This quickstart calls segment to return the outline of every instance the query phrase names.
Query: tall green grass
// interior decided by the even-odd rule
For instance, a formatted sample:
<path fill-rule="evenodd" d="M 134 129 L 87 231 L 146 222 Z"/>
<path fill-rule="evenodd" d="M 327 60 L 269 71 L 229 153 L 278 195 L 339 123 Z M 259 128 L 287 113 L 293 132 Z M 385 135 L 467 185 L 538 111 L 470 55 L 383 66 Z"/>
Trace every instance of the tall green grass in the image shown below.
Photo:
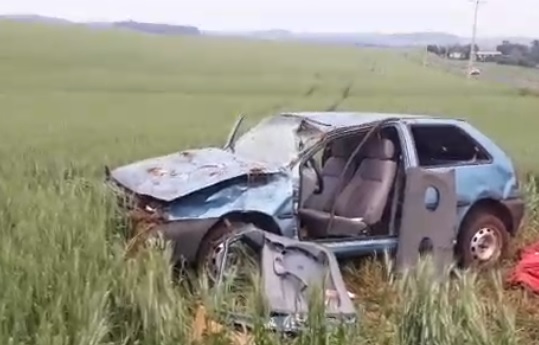
<path fill-rule="evenodd" d="M 391 52 L 351 48 L 202 38 L 162 38 L 126 33 L 0 23 L 0 344 L 139 344 L 189 344 L 195 305 L 201 300 L 217 312 L 230 297 L 227 293 L 211 294 L 203 287 L 197 291 L 171 280 L 166 254 L 149 250 L 132 259 L 124 258 L 125 240 L 114 204 L 102 184 L 104 164 L 117 165 L 187 147 L 222 144 L 232 122 L 239 113 L 251 114 L 255 119 L 278 109 L 299 110 L 322 110 L 335 104 L 338 110 L 417 112 L 467 117 L 512 152 L 522 171 L 537 171 L 535 129 L 539 99 L 521 96 L 509 88 L 467 81 L 434 69 L 424 68 Z M 539 319 L 528 309 L 534 302 L 515 292 L 500 297 L 492 291 L 492 283 L 484 290 L 482 280 L 468 274 L 452 282 L 432 285 L 429 270 L 424 267 L 393 283 L 380 264 L 367 264 L 348 273 L 351 288 L 359 292 L 360 321 L 356 328 L 330 331 L 320 324 L 299 338 L 284 340 L 257 328 L 256 333 L 260 343 L 330 344 L 347 342 L 357 344 L 414 344 L 418 342 L 448 344 L 514 344 L 517 336 L 530 343 L 539 339 L 534 330 Z M 537 215 L 533 212 L 521 244 L 536 239 Z M 529 203 L 534 210 L 538 203 L 536 186 L 527 184 Z M 246 310 L 258 316 L 260 307 L 255 290 Z M 206 340 L 211 344 L 224 344 L 223 336 Z M 344 90 L 352 85 L 347 97 L 343 99 Z"/>

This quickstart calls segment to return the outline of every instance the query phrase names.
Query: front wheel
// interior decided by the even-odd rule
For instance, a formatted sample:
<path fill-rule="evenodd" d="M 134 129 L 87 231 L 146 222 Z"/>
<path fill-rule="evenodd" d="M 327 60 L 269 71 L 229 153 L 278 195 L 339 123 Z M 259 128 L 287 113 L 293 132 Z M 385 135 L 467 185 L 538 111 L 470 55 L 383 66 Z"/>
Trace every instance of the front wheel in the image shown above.
<path fill-rule="evenodd" d="M 509 243 L 509 233 L 503 221 L 491 211 L 478 209 L 468 217 L 464 222 L 459 235 L 457 246 L 457 253 L 459 257 L 461 265 L 465 268 L 469 267 L 488 268 L 493 266 L 500 262 L 507 254 Z"/>
<path fill-rule="evenodd" d="M 245 229 L 248 224 L 241 222 L 222 222 L 215 226 L 205 237 L 201 243 L 198 251 L 196 263 L 198 275 L 204 275 L 207 277 L 210 284 L 216 283 L 222 262 L 225 259 L 224 256 L 225 243 L 227 239 Z"/>

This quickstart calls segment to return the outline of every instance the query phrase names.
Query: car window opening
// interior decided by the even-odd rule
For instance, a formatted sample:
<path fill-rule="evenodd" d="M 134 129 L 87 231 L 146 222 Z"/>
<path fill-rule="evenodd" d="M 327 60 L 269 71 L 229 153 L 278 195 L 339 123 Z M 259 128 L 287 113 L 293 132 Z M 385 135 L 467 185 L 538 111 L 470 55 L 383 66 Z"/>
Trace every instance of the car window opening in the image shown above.
<path fill-rule="evenodd" d="M 487 152 L 472 138 L 465 132 L 461 129 L 452 125 L 438 125 L 434 126 L 424 125 L 412 125 L 411 131 L 415 144 L 419 165 L 423 167 L 432 167 L 452 164 L 476 164 L 488 162 L 490 158 Z"/>

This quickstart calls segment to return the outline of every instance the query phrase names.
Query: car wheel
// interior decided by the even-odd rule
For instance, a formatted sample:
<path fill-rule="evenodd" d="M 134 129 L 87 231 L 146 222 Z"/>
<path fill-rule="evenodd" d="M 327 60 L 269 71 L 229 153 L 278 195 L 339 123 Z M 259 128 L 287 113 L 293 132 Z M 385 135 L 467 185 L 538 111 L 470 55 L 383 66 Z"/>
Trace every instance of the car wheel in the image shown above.
<path fill-rule="evenodd" d="M 213 285 L 217 281 L 219 269 L 223 259 L 224 249 L 224 243 L 229 237 L 242 230 L 248 224 L 239 222 L 235 222 L 227 224 L 220 223 L 212 229 L 210 231 L 203 240 L 199 248 L 197 256 L 197 273 L 200 275 L 205 275 L 208 279 L 209 283 Z"/>
<path fill-rule="evenodd" d="M 457 246 L 457 253 L 459 257 L 461 266 L 465 268 L 469 267 L 488 268 L 493 266 L 500 262 L 507 254 L 509 241 L 509 233 L 503 221 L 491 211 L 482 209 L 478 209 L 471 214 L 464 222 L 459 235 Z"/>

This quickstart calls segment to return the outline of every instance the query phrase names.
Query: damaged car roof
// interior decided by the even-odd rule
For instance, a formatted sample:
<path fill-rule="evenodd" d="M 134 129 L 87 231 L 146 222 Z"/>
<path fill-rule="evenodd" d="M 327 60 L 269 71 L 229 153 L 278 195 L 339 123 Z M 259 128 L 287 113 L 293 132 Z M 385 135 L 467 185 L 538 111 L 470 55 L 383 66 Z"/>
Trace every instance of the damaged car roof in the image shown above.
<path fill-rule="evenodd" d="M 416 119 L 430 119 L 437 120 L 438 118 L 432 116 L 411 114 L 387 113 L 378 113 L 374 112 L 370 113 L 364 112 L 346 112 L 289 112 L 280 114 L 280 116 L 287 116 L 296 117 L 304 119 L 321 131 L 328 132 L 338 128 L 367 125 L 373 123 L 393 119 L 413 120 Z M 442 120 L 447 121 L 447 119 Z"/>
<path fill-rule="evenodd" d="M 169 202 L 197 191 L 238 177 L 261 174 L 270 175 L 282 172 L 288 162 L 295 159 L 305 145 L 317 140 L 326 133 L 343 128 L 364 126 L 392 119 L 411 121 L 417 119 L 438 121 L 443 120 L 428 116 L 384 113 L 336 112 L 289 112 L 270 116 L 248 131 L 236 143 L 233 151 L 214 147 L 187 150 L 136 162 L 115 169 L 109 174 L 115 182 L 138 195 L 149 196 L 162 201 Z"/>

